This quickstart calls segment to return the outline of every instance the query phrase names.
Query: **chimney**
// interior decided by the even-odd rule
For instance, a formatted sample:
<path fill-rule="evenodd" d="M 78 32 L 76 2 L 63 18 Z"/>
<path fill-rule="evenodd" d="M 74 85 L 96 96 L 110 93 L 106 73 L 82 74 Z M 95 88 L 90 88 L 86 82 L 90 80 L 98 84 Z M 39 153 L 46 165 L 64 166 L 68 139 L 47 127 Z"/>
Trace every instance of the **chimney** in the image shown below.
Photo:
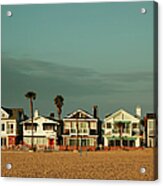
<path fill-rule="evenodd" d="M 141 116 L 142 110 L 140 106 L 137 106 L 136 109 L 136 116 L 140 118 L 141 118 Z"/>
<path fill-rule="evenodd" d="M 39 116 L 39 112 L 37 108 L 34 113 L 34 117 L 38 117 Z"/>
<path fill-rule="evenodd" d="M 94 105 L 92 109 L 92 113 L 94 118 L 97 118 L 97 107 L 98 109 L 97 105 Z"/>
<path fill-rule="evenodd" d="M 55 114 L 54 113 L 50 113 L 50 118 L 54 119 Z"/>

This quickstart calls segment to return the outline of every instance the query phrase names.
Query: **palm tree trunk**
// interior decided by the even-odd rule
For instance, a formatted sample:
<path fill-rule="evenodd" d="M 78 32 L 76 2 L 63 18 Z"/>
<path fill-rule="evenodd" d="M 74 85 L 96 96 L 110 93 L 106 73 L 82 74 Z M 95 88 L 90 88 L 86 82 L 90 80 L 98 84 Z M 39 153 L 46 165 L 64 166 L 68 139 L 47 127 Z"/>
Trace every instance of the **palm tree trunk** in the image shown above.
<path fill-rule="evenodd" d="M 31 117 L 32 130 L 31 128 L 32 132 L 31 130 L 32 133 L 31 140 L 31 147 L 33 151 L 33 144 L 34 146 L 33 141 L 33 102 L 31 97 L 30 99 L 30 103 Z"/>
<path fill-rule="evenodd" d="M 61 111 L 59 107 L 58 109 L 58 116 L 59 122 L 61 119 Z"/>

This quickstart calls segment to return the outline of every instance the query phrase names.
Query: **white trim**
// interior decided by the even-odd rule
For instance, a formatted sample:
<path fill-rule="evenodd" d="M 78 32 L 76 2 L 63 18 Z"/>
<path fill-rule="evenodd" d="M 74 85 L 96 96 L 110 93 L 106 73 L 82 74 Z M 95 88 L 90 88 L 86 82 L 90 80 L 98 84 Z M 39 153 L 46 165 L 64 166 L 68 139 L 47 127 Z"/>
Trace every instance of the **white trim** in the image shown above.
<path fill-rule="evenodd" d="M 56 121 L 54 121 L 48 118 L 41 116 L 37 116 L 39 117 L 34 117 L 33 120 L 33 122 L 37 122 L 38 119 L 44 119 L 45 121 L 45 123 L 49 123 L 50 121 L 50 123 L 60 125 L 60 123 Z M 27 123 L 31 123 L 31 118 L 30 118 L 27 120 L 23 121 L 20 123 L 21 125 Z M 44 123 L 43 121 L 42 124 Z"/>
<path fill-rule="evenodd" d="M 76 118 L 78 119 L 72 118 L 67 118 L 63 119 L 64 123 L 66 121 L 76 121 L 77 119 L 78 122 L 83 121 L 98 121 L 98 119 L 91 118 L 93 119 L 85 118 Z"/>
<path fill-rule="evenodd" d="M 2 117 L 2 114 L 1 116 L 1 120 L 4 118 L 5 119 L 9 118 L 9 114 L 2 108 L 1 109 L 1 113 L 5 114 L 6 117 Z"/>
<path fill-rule="evenodd" d="M 126 111 L 122 109 L 119 109 L 119 110 L 115 112 L 109 116 L 104 119 L 104 123 L 105 122 L 110 119 L 114 117 L 120 113 L 123 113 L 131 117 L 130 121 L 131 120 L 133 120 L 133 119 L 138 121 L 139 122 L 140 120 L 141 119 L 137 118 L 131 114 Z"/>
<path fill-rule="evenodd" d="M 94 117 L 83 110 L 79 109 L 76 111 L 75 111 L 68 115 L 67 116 L 66 118 L 70 118 L 74 115 L 79 112 L 80 113 L 84 114 L 90 118 L 90 119 Z"/>

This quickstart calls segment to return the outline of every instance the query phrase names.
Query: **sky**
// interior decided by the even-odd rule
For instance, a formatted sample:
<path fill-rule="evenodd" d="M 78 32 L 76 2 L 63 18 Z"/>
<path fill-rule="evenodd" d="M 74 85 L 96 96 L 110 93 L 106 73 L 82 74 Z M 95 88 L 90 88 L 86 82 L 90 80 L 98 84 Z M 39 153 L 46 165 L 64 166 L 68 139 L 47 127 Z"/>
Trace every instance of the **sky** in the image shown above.
<path fill-rule="evenodd" d="M 37 93 L 37 97 L 34 103 L 34 108 L 39 109 L 40 113 L 44 115 L 48 115 L 53 111 L 57 116 L 57 111 L 54 102 L 54 97 L 61 94 L 64 98 L 63 117 L 69 113 L 79 108 L 92 112 L 92 105 L 98 105 L 98 113 L 101 118 L 110 113 L 122 108 L 134 114 L 137 105 L 142 106 L 143 115 L 149 112 L 153 112 L 153 98 L 154 94 L 153 75 L 154 58 L 153 53 L 153 1 L 149 2 L 93 3 L 28 5 L 3 5 L 1 13 L 2 15 L 2 39 L 1 80 L 1 102 L 4 107 L 24 107 L 25 113 L 29 114 L 29 101 L 24 96 L 26 92 L 33 91 Z M 146 8 L 147 12 L 144 14 L 139 13 L 141 8 Z M 5 15 L 9 9 L 12 13 L 11 18 Z"/>

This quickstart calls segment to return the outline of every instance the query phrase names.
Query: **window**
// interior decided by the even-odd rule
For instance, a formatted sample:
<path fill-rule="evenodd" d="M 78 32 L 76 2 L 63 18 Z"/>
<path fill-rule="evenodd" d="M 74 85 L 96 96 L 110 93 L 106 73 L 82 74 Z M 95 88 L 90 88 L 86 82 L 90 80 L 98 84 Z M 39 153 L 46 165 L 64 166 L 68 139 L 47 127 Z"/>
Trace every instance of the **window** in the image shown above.
<path fill-rule="evenodd" d="M 6 138 L 1 138 L 1 146 L 6 146 Z"/>
<path fill-rule="evenodd" d="M 25 123 L 25 130 L 32 130 L 32 124 L 30 123 Z M 37 123 L 33 123 L 33 130 L 37 131 Z"/>
<path fill-rule="evenodd" d="M 83 133 L 88 133 L 88 130 L 87 129 L 83 129 Z"/>
<path fill-rule="evenodd" d="M 107 128 L 110 129 L 111 127 L 111 123 L 107 123 Z"/>
<path fill-rule="evenodd" d="M 116 146 L 120 146 L 120 140 L 116 140 Z"/>
<path fill-rule="evenodd" d="M 12 134 L 13 132 L 13 124 L 10 125 L 11 131 Z"/>
<path fill-rule="evenodd" d="M 65 122 L 64 125 L 65 130 L 66 129 L 70 129 L 70 122 Z"/>
<path fill-rule="evenodd" d="M 54 124 L 43 124 L 43 130 L 54 130 L 53 125 Z"/>
<path fill-rule="evenodd" d="M 90 128 L 95 130 L 96 128 L 96 122 L 91 122 L 90 124 Z"/>
<path fill-rule="evenodd" d="M 7 127 L 7 133 L 9 134 L 14 132 L 14 125 L 12 124 L 8 124 Z"/>
<path fill-rule="evenodd" d="M 5 125 L 4 122 L 1 126 L 1 131 L 5 131 Z"/>
<path fill-rule="evenodd" d="M 148 121 L 148 125 L 150 129 L 154 128 L 154 121 Z"/>
<path fill-rule="evenodd" d="M 89 139 L 89 144 L 90 146 L 94 146 L 94 139 L 92 138 Z"/>
<path fill-rule="evenodd" d="M 72 122 L 72 127 L 70 128 L 75 129 L 76 127 L 76 122 Z"/>
<path fill-rule="evenodd" d="M 80 123 L 80 128 L 84 129 L 87 128 L 87 122 L 84 122 Z"/>
<path fill-rule="evenodd" d="M 69 145 L 72 146 L 76 146 L 77 144 L 77 140 L 75 139 L 70 139 L 69 141 Z"/>
<path fill-rule="evenodd" d="M 71 133 L 77 133 L 77 130 L 75 129 L 71 129 Z"/>
<path fill-rule="evenodd" d="M 81 142 L 81 146 L 87 146 L 88 142 L 88 140 L 86 139 L 82 139 Z"/>
<path fill-rule="evenodd" d="M 137 126 L 137 123 L 133 123 L 132 127 L 135 128 L 137 128 L 138 124 Z"/>

